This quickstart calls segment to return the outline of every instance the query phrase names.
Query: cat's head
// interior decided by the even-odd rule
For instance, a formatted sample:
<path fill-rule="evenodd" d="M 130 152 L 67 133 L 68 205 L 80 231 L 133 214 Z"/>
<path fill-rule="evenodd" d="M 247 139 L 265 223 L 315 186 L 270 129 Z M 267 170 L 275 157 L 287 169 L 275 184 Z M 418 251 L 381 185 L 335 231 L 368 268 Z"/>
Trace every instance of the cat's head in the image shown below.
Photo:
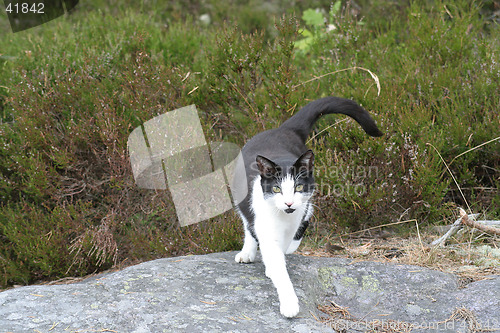
<path fill-rule="evenodd" d="M 286 163 L 279 164 L 259 155 L 256 159 L 260 174 L 263 193 L 265 199 L 275 205 L 277 209 L 289 214 L 294 212 L 298 209 L 300 211 L 304 211 L 307 203 L 313 194 L 315 186 L 313 173 L 314 155 L 312 151 L 308 150 L 294 162 L 292 164 Z"/>

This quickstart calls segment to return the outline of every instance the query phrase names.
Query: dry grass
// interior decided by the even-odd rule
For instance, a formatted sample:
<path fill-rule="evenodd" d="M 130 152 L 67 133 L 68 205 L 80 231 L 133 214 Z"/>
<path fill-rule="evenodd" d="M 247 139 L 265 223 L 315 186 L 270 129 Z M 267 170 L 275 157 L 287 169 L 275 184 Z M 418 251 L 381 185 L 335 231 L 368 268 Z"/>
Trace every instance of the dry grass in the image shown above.
<path fill-rule="evenodd" d="M 66 272 L 67 275 L 73 266 L 74 265 L 80 265 L 83 260 L 88 257 L 96 257 L 98 265 L 101 266 L 111 257 L 115 266 L 117 264 L 118 246 L 115 240 L 112 232 L 112 228 L 114 212 L 111 212 L 110 214 L 101 220 L 101 223 L 98 227 L 89 229 L 86 232 L 75 239 L 69 248 L 71 254 L 74 254 L 73 262 Z M 85 257 L 80 254 L 86 247 L 91 247 Z M 89 246 L 85 243 L 90 243 L 90 246 Z"/>
<path fill-rule="evenodd" d="M 355 261 L 374 261 L 390 263 L 416 265 L 458 275 L 460 288 L 466 287 L 469 283 L 483 279 L 492 274 L 500 274 L 500 257 L 498 253 L 498 245 L 499 237 L 485 234 L 476 229 L 464 228 L 452 239 L 452 243 L 444 247 L 437 247 L 428 245 L 441 234 L 443 228 L 433 231 L 430 227 L 422 233 L 417 228 L 417 235 L 410 237 L 403 237 L 395 236 L 378 228 L 372 228 L 364 231 L 351 234 L 344 237 L 333 237 L 323 246 L 316 246 L 310 242 L 305 244 L 300 251 L 302 255 L 321 257 L 340 257 L 349 258 Z M 368 321 L 363 318 L 355 318 L 350 314 L 348 309 L 330 301 L 326 304 L 320 304 L 317 308 L 322 314 L 315 319 L 338 332 L 348 332 L 352 330 L 369 332 L 406 333 L 419 328 L 410 323 L 390 320 L 374 320 Z M 465 308 L 457 308 L 447 320 L 435 324 L 440 325 L 455 321 L 463 321 L 467 326 L 467 332 L 473 333 L 492 331 L 482 327 L 473 312 Z M 484 252 L 484 247 L 492 250 Z"/>
<path fill-rule="evenodd" d="M 391 320 L 386 320 L 382 321 L 377 319 L 369 321 L 364 320 L 364 318 L 358 319 L 352 316 L 346 307 L 341 307 L 330 300 L 330 304 L 324 305 L 318 305 L 318 309 L 324 314 L 319 317 L 314 316 L 316 320 L 332 328 L 337 332 L 347 332 L 354 328 L 356 331 L 373 332 L 396 333 L 403 333 L 410 332 L 415 328 L 423 328 L 407 322 Z M 473 312 L 465 307 L 456 308 L 449 318 L 442 322 L 435 323 L 436 325 L 445 324 L 449 322 L 460 321 L 464 321 L 467 326 L 467 332 L 471 333 L 486 332 L 492 332 L 494 329 L 483 328 Z"/>
<path fill-rule="evenodd" d="M 321 247 L 306 241 L 299 254 L 321 257 L 341 257 L 348 258 L 358 261 L 374 261 L 401 264 L 416 265 L 458 275 L 465 281 L 473 282 L 491 274 L 500 274 L 500 259 L 495 252 L 499 248 L 498 243 L 500 238 L 496 236 L 490 236 L 471 229 L 463 229 L 453 238 L 452 243 L 444 247 L 433 247 L 429 245 L 439 234 L 429 228 L 417 237 L 406 237 L 394 236 L 387 232 L 382 231 L 353 235 L 346 237 L 337 237 L 329 240 Z"/>
<path fill-rule="evenodd" d="M 467 328 L 469 333 L 484 332 L 492 332 L 497 330 L 495 329 L 488 329 L 482 328 L 482 325 L 478 321 L 474 313 L 470 310 L 464 307 L 456 308 L 454 312 L 451 315 L 445 322 L 460 320 L 464 320 L 467 324 Z"/>
<path fill-rule="evenodd" d="M 329 326 L 338 332 L 347 332 L 351 329 L 355 329 L 361 331 L 393 333 L 403 333 L 410 332 L 414 326 L 409 323 L 391 320 L 387 320 L 383 321 L 377 320 L 366 321 L 362 318 L 358 319 L 351 315 L 346 307 L 342 307 L 336 304 L 332 300 L 328 305 L 318 305 L 318 310 L 319 310 L 326 315 L 315 319 Z"/>

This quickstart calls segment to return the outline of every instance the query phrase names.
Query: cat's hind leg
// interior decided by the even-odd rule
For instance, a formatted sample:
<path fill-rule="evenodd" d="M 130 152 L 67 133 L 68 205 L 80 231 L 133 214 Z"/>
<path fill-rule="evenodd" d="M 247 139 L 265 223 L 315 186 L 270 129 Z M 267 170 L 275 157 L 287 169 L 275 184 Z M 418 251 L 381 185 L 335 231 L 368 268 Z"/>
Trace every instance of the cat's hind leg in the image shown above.
<path fill-rule="evenodd" d="M 258 244 L 256 240 L 245 225 L 245 233 L 244 244 L 242 249 L 235 257 L 235 261 L 239 263 L 249 263 L 254 262 L 256 255 Z"/>

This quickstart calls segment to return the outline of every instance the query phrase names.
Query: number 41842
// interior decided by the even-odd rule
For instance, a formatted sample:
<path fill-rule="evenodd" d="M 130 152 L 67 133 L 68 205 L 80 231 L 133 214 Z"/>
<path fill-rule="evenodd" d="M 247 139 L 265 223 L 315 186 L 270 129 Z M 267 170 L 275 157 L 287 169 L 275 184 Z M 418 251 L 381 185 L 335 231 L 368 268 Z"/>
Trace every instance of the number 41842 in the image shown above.
<path fill-rule="evenodd" d="M 31 4 L 27 3 L 8 3 L 7 7 L 6 8 L 6 12 L 10 14 L 11 13 L 19 14 L 20 13 L 25 14 L 29 13 L 38 14 L 44 14 L 44 3 L 35 3 Z"/>

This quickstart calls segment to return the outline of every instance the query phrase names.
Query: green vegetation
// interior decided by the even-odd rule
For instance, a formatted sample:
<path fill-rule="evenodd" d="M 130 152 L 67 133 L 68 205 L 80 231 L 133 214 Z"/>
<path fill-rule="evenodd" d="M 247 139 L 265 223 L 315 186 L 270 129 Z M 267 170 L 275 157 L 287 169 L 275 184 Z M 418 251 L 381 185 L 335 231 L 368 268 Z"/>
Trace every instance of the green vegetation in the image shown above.
<path fill-rule="evenodd" d="M 0 20 L 0 63 L 0 287 L 87 274 L 112 267 L 160 257 L 237 249 L 241 245 L 242 229 L 234 211 L 193 226 L 180 229 L 168 191 L 146 191 L 135 186 L 125 144 L 131 131 L 156 115 L 194 103 L 200 111 L 207 138 L 211 141 L 227 140 L 241 145 L 261 130 L 276 127 L 310 100 L 332 95 L 355 99 L 370 111 L 386 135 L 379 139 L 370 138 L 350 119 L 327 128 L 342 117 L 322 119 L 309 144 L 315 151 L 319 189 L 314 225 L 309 234 L 320 244 L 332 234 L 415 218 L 422 227 L 449 221 L 454 207 L 469 204 L 472 210 L 493 218 L 500 216 L 498 139 L 500 100 L 500 52 L 499 27 L 489 1 L 419 1 L 395 4 L 389 0 L 347 2 L 312 1 L 293 8 L 284 0 L 272 2 L 253 0 L 240 2 L 202 1 L 108 1 L 106 5 L 97 0 L 81 2 L 71 14 L 30 30 L 12 34 L 4 12 Z M 437 152 L 449 166 L 466 198 L 461 195 Z M 381 83 L 380 95 L 371 73 L 358 68 L 369 69 Z"/>

